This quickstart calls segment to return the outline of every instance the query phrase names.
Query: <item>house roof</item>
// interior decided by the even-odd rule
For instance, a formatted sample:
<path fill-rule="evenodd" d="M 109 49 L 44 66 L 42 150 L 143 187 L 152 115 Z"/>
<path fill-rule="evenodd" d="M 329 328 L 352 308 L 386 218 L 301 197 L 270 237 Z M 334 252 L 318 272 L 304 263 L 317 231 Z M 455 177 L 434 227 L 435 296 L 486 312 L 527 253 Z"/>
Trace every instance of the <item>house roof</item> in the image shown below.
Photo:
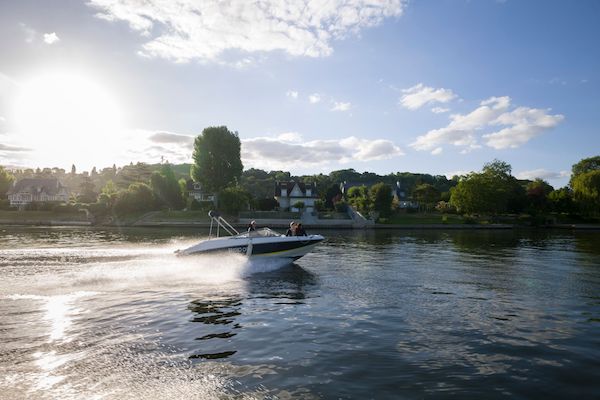
<path fill-rule="evenodd" d="M 275 196 L 281 196 L 281 189 L 286 189 L 289 196 L 295 185 L 299 185 L 298 186 L 304 197 L 318 197 L 315 183 L 307 183 L 291 181 L 280 181 L 276 182 L 275 189 Z M 311 189 L 311 195 L 309 196 L 306 195 L 306 190 Z"/>
<path fill-rule="evenodd" d="M 27 178 L 19 181 L 14 184 L 14 186 L 9 189 L 7 194 L 14 194 L 22 192 L 31 193 L 40 193 L 44 192 L 49 195 L 56 195 L 62 188 L 66 188 L 57 179 L 53 178 Z"/>

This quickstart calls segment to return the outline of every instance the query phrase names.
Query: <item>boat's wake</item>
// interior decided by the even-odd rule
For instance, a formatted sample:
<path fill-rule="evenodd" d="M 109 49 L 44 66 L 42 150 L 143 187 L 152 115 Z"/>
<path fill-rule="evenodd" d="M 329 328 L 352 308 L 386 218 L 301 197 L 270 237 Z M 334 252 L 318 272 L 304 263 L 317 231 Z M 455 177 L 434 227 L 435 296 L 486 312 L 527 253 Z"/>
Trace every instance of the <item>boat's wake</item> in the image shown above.
<path fill-rule="evenodd" d="M 32 249 L 22 249 L 10 250 L 11 262 L 7 267 L 16 273 L 0 286 L 0 294 L 28 293 L 33 294 L 53 294 L 74 291 L 105 291 L 129 289 L 158 289 L 162 288 L 212 286 L 238 282 L 253 274 L 273 271 L 289 264 L 289 261 L 278 259 L 266 259 L 250 260 L 242 255 L 232 254 L 217 254 L 182 257 L 177 257 L 174 251 L 182 243 L 171 243 L 167 245 L 157 246 L 142 245 L 133 247 L 75 248 L 66 248 L 43 251 Z M 26 273 L 32 257 L 36 259 L 37 265 L 44 265 L 44 268 Z"/>

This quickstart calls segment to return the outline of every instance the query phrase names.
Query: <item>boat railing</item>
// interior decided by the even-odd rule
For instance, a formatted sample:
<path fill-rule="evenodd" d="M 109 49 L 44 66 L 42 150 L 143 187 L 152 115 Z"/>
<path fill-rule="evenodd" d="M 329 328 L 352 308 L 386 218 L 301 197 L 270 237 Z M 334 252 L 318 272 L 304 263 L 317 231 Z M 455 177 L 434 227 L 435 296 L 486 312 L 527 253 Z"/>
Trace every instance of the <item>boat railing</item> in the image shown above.
<path fill-rule="evenodd" d="M 209 238 L 213 238 L 213 228 L 217 229 L 216 230 L 216 237 L 220 237 L 220 230 L 221 228 L 226 231 L 229 235 L 233 236 L 235 235 L 239 235 L 239 232 L 227 221 L 222 217 L 220 215 L 217 211 L 211 210 L 208 214 L 211 219 L 209 235 Z"/>

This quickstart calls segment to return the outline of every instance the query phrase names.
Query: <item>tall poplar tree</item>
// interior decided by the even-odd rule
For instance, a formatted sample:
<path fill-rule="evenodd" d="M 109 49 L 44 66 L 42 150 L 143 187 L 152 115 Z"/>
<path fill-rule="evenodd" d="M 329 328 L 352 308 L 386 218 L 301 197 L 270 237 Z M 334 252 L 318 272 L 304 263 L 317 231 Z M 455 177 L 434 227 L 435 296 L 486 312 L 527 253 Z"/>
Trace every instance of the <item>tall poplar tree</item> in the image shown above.
<path fill-rule="evenodd" d="M 208 127 L 203 130 L 202 134 L 195 138 L 193 156 L 193 163 L 191 167 L 191 176 L 194 181 L 200 182 L 203 188 L 214 193 L 218 193 L 232 184 L 238 182 L 244 169 L 241 160 L 241 143 L 237 132 L 230 132 L 226 126 L 220 126 L 218 127 Z"/>

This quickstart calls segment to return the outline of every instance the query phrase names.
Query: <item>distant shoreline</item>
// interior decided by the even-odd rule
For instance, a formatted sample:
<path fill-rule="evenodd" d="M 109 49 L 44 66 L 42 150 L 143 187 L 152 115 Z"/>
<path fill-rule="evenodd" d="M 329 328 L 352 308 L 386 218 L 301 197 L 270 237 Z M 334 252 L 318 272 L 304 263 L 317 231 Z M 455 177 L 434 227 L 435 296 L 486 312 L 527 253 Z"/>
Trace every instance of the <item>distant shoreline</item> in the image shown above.
<path fill-rule="evenodd" d="M 310 230 L 408 230 L 499 230 L 522 229 L 547 229 L 570 230 L 600 230 L 600 225 L 594 224 L 560 224 L 536 226 L 528 226 L 508 224 L 376 224 L 358 227 L 348 224 L 332 223 L 321 222 L 317 224 L 305 223 L 305 227 Z M 118 224 L 99 224 L 95 225 L 90 221 L 58 220 L 32 220 L 0 220 L 0 226 L 25 226 L 48 227 L 83 227 L 106 228 L 124 227 L 147 228 L 172 228 L 176 227 L 183 228 L 195 228 L 210 229 L 210 222 L 178 221 L 164 221 Z M 275 223 L 262 224 L 257 220 L 258 226 L 268 226 L 276 229 L 287 228 L 289 221 L 283 221 Z M 247 224 L 233 223 L 234 228 L 243 230 Z"/>

